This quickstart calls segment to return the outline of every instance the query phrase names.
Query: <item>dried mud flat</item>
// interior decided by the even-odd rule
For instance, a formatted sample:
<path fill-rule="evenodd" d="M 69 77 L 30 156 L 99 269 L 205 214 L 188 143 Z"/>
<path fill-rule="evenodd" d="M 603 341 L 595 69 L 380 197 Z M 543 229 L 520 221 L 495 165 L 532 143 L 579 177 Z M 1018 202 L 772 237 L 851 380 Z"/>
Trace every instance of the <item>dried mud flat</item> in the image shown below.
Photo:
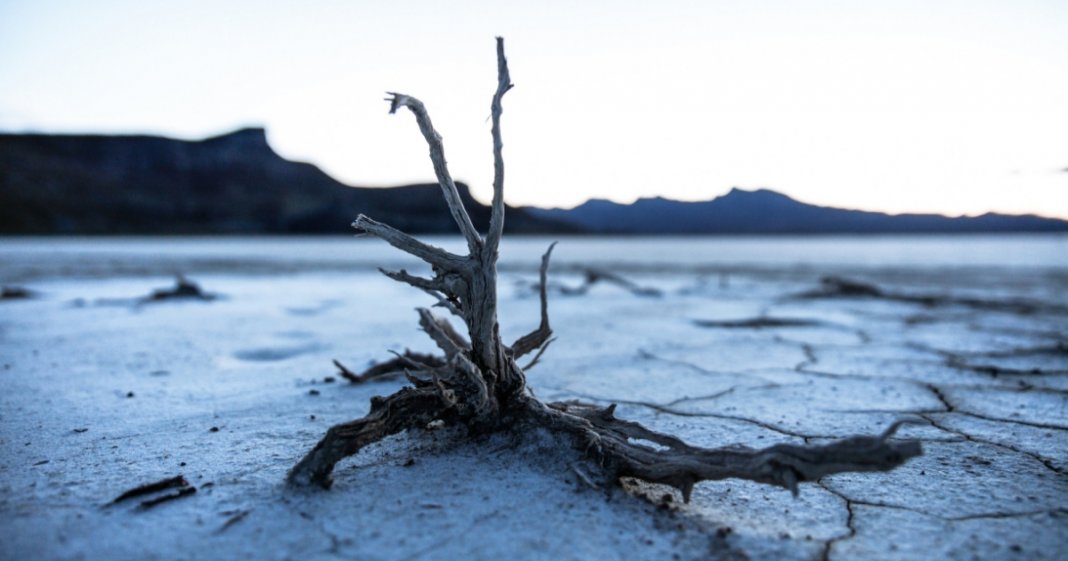
<path fill-rule="evenodd" d="M 700 445 L 799 443 L 881 431 L 896 418 L 914 419 L 897 436 L 922 440 L 925 454 L 890 473 L 836 475 L 802 487 L 800 494 L 733 480 L 699 484 L 689 505 L 667 487 L 633 486 L 631 494 L 591 489 L 576 455 L 544 435 L 494 436 L 471 442 L 447 431 L 402 435 L 372 447 L 340 465 L 329 492 L 291 490 L 284 485 L 285 473 L 329 426 L 365 414 L 370 396 L 390 394 L 404 383 L 397 379 L 354 385 L 338 377 L 332 358 L 358 371 L 398 350 L 431 351 L 430 344 L 416 329 L 413 307 L 434 301 L 371 272 L 246 275 L 203 272 L 190 276 L 218 298 L 144 303 L 138 299 L 172 282 L 163 278 L 28 279 L 34 297 L 0 302 L 0 555 L 14 559 L 160 559 L 252 557 L 266 559 L 1059 559 L 1068 546 L 1068 275 L 1057 271 L 893 270 L 868 272 L 755 269 L 721 274 L 624 272 L 648 294 L 607 283 L 549 301 L 557 340 L 528 375 L 531 388 L 545 400 L 579 399 L 618 406 L 617 414 Z M 529 270 L 502 273 L 500 317 L 506 340 L 530 330 L 538 316 Z M 110 504 L 129 488 L 181 475 L 186 483 Z M 586 277 L 575 271 L 553 275 L 563 285 L 579 285 Z"/>

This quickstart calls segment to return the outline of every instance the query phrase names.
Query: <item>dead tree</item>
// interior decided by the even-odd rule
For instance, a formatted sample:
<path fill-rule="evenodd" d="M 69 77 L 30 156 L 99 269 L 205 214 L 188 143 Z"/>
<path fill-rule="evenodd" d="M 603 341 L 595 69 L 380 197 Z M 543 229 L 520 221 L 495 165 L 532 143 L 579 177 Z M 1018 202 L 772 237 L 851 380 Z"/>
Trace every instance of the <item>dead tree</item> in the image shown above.
<path fill-rule="evenodd" d="M 429 146 L 432 163 L 448 207 L 467 244 L 467 255 L 453 254 L 360 214 L 352 226 L 432 265 L 433 278 L 416 276 L 403 271 L 382 271 L 391 278 L 436 295 L 440 305 L 460 319 L 466 328 L 466 337 L 426 309 L 418 309 L 420 326 L 443 353 L 440 361 L 420 362 L 412 358 L 408 378 L 411 384 L 388 397 L 372 397 L 370 412 L 361 419 L 334 426 L 288 474 L 290 484 L 330 486 L 334 464 L 369 444 L 399 432 L 458 425 L 476 433 L 540 426 L 570 439 L 573 445 L 591 458 L 610 482 L 629 477 L 676 487 L 687 501 L 695 482 L 737 477 L 787 488 L 796 494 L 798 483 L 841 472 L 890 470 L 922 452 L 918 442 L 890 440 L 899 422 L 879 436 L 857 436 L 818 446 L 776 445 L 762 450 L 736 446 L 708 449 L 691 446 L 681 440 L 614 416 L 615 406 L 601 407 L 578 402 L 544 403 L 530 394 L 518 358 L 543 348 L 552 337 L 547 308 L 546 279 L 552 246 L 543 257 L 540 269 L 540 324 L 536 329 L 508 345 L 501 340 L 497 319 L 496 266 L 504 222 L 504 169 L 500 123 L 503 97 L 512 87 L 502 39 L 497 38 L 498 85 L 491 104 L 494 175 L 490 225 L 484 238 L 473 226 L 447 167 L 442 142 L 422 102 L 405 94 L 390 93 L 390 114 L 404 108 L 410 110 Z"/>

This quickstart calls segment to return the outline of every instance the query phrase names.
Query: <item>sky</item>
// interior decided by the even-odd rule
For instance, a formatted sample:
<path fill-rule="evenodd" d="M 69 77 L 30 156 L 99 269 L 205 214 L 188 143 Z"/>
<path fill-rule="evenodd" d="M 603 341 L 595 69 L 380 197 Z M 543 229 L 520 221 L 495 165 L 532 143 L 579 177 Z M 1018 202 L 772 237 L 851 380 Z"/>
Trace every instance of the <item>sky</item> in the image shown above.
<path fill-rule="evenodd" d="M 398 91 L 423 99 L 441 136 L 454 178 L 467 182 L 482 202 L 491 199 L 492 165 L 489 105 L 496 83 L 494 36 L 504 35 L 514 87 L 503 100 L 507 201 L 514 205 L 572 207 L 594 197 L 628 203 L 642 196 L 704 201 L 735 188 L 770 188 L 810 203 L 888 212 L 1031 213 L 1068 219 L 1068 3 L 1061 0 L 947 1 L 571 1 L 216 1 L 208 2 L 0 0 L 0 130 L 9 132 L 150 133 L 195 140 L 245 126 L 266 126 L 271 147 L 286 158 L 314 163 L 349 185 L 384 186 L 434 180 L 425 145 L 410 114 L 388 115 L 384 91 Z"/>

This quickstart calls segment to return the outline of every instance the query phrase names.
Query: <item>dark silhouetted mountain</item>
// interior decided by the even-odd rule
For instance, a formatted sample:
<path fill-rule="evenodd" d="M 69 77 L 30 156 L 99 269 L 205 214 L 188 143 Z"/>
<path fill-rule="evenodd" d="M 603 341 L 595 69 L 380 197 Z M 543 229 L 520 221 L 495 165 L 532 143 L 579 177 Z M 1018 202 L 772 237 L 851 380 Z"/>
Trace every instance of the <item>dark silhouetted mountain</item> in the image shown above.
<path fill-rule="evenodd" d="M 899 215 L 824 207 L 802 203 L 780 193 L 765 189 L 750 191 L 735 188 L 725 195 L 704 202 L 685 202 L 659 198 L 645 198 L 628 205 L 602 200 L 591 200 L 573 209 L 527 209 L 535 216 L 565 222 L 590 233 L 637 234 L 806 234 L 829 233 L 966 233 L 989 232 L 1068 232 L 1068 221 L 1025 215 L 1019 216 L 995 214 L 954 218 L 932 214 L 903 214 Z"/>
<path fill-rule="evenodd" d="M 195 142 L 151 136 L 0 134 L 0 234 L 76 234 L 345 233 L 356 214 L 363 213 L 412 233 L 457 233 L 436 183 L 387 188 L 352 187 L 340 183 L 313 165 L 283 159 L 270 148 L 263 129 L 243 129 L 232 133 Z M 641 199 L 629 206 L 596 199 L 570 210 L 510 208 L 505 230 L 514 233 L 724 234 L 1025 232 L 1068 231 L 1068 222 L 1034 216 L 987 215 L 957 218 L 926 214 L 891 215 L 808 205 L 771 190 L 736 190 L 706 202 L 680 202 L 661 198 Z M 466 185 L 457 186 L 476 226 L 485 229 L 490 209 L 472 199 Z"/>
<path fill-rule="evenodd" d="M 363 188 L 344 185 L 311 164 L 286 161 L 269 148 L 264 129 L 246 129 L 196 142 L 149 136 L 0 134 L 0 234 L 53 234 L 292 233 L 347 233 L 354 218 L 361 212 L 411 233 L 458 233 L 436 184 L 383 188 Z M 528 214 L 522 209 L 509 209 L 506 230 L 512 232 L 570 231 L 570 227 Z M 475 224 L 484 230 L 489 218 L 489 208 L 473 200 L 466 185 L 457 186 Z"/>

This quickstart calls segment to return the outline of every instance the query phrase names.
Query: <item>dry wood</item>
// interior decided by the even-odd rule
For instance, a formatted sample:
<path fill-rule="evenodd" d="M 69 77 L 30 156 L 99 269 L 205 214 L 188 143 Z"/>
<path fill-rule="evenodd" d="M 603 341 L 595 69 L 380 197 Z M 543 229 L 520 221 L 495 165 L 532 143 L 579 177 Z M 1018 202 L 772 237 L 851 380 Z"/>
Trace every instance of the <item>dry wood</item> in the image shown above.
<path fill-rule="evenodd" d="M 420 371 L 433 369 L 441 366 L 445 363 L 438 357 L 429 354 L 412 352 L 406 350 L 403 354 L 399 354 L 392 359 L 372 365 L 362 372 L 357 374 L 335 359 L 333 363 L 339 369 L 339 375 L 354 384 L 360 384 L 372 381 L 388 379 L 403 375 L 407 371 Z"/>
<path fill-rule="evenodd" d="M 5 300 L 28 299 L 34 296 L 33 292 L 23 287 L 15 286 L 4 286 L 0 288 L 0 300 Z"/>
<path fill-rule="evenodd" d="M 794 295 L 794 298 L 805 299 L 862 298 L 877 299 L 915 304 L 926 307 L 939 307 L 958 306 L 972 309 L 994 311 L 1024 315 L 1029 315 L 1037 313 L 1060 314 L 1068 313 L 1068 306 L 1055 303 L 1024 299 L 989 299 L 947 294 L 911 293 L 893 292 L 865 282 L 832 276 L 822 278 L 820 288 Z"/>
<path fill-rule="evenodd" d="M 584 296 L 598 283 L 610 284 L 615 285 L 638 297 L 662 297 L 663 293 L 659 288 L 642 286 L 615 273 L 601 269 L 587 268 L 582 270 L 583 276 L 582 284 L 575 285 L 568 285 L 558 282 L 549 283 L 547 289 L 563 296 Z"/>
<path fill-rule="evenodd" d="M 175 286 L 169 289 L 158 289 L 140 300 L 145 303 L 172 300 L 193 299 L 207 301 L 214 300 L 216 295 L 204 292 L 198 284 L 189 280 L 182 274 L 176 275 Z"/>
<path fill-rule="evenodd" d="M 154 493 L 168 489 L 185 487 L 190 485 L 186 479 L 181 474 L 170 478 L 166 478 L 155 482 L 138 486 L 126 491 L 113 500 L 110 504 L 115 504 L 132 498 Z"/>
<path fill-rule="evenodd" d="M 113 505 L 134 498 L 154 494 L 171 489 L 176 489 L 172 492 L 141 501 L 138 508 L 144 510 L 172 500 L 192 495 L 197 492 L 196 487 L 191 484 L 181 475 L 146 484 L 127 490 L 108 504 Z"/>
<path fill-rule="evenodd" d="M 334 464 L 369 444 L 405 430 L 427 430 L 452 425 L 463 425 L 476 432 L 543 427 L 570 439 L 594 461 L 612 483 L 626 476 L 674 486 L 688 500 L 695 482 L 736 477 L 787 488 L 796 494 L 799 482 L 812 481 L 834 473 L 890 470 L 922 452 L 917 441 L 891 441 L 897 423 L 880 436 L 857 436 L 818 446 L 778 445 L 758 450 L 739 446 L 709 449 L 690 446 L 681 440 L 614 417 L 615 405 L 606 408 L 575 402 L 545 404 L 527 389 L 524 371 L 515 359 L 536 350 L 535 363 L 551 340 L 547 301 L 547 274 L 552 245 L 543 257 L 540 272 L 541 317 L 538 327 L 509 346 L 501 342 L 497 318 L 496 273 L 497 254 L 504 221 L 502 144 L 500 131 L 501 99 L 512 87 L 502 38 L 497 38 L 498 84 L 491 106 L 495 175 L 490 227 L 485 240 L 474 230 L 447 168 L 440 136 L 433 128 L 424 104 L 411 96 L 391 93 L 391 113 L 405 106 L 412 112 L 429 146 L 433 165 L 449 209 L 468 245 L 468 256 L 455 255 L 361 215 L 353 226 L 431 264 L 434 278 L 415 277 L 404 271 L 386 273 L 390 277 L 433 294 L 463 321 L 468 337 L 461 336 L 447 321 L 419 308 L 420 325 L 443 353 L 434 361 L 402 358 L 411 385 L 388 397 L 372 398 L 370 412 L 363 418 L 330 428 L 320 442 L 290 471 L 288 479 L 291 484 L 330 486 Z"/>
<path fill-rule="evenodd" d="M 180 488 L 173 492 L 140 502 L 138 508 L 144 510 L 157 506 L 160 504 L 181 498 L 193 495 L 197 492 L 197 488 L 193 486 L 186 486 Z"/>

